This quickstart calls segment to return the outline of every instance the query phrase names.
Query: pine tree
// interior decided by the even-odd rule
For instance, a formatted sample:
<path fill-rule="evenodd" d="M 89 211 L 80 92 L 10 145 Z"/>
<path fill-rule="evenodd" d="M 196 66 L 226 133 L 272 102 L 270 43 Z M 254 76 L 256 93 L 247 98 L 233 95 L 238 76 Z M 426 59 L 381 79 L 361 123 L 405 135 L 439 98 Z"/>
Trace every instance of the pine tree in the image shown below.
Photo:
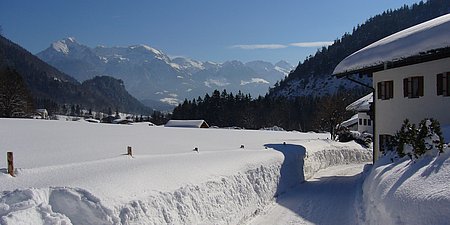
<path fill-rule="evenodd" d="M 29 92 L 26 87 L 24 82 L 21 76 L 15 71 L 5 68 L 0 70 L 0 117 L 23 117 L 30 113 L 34 110 L 33 101 Z"/>

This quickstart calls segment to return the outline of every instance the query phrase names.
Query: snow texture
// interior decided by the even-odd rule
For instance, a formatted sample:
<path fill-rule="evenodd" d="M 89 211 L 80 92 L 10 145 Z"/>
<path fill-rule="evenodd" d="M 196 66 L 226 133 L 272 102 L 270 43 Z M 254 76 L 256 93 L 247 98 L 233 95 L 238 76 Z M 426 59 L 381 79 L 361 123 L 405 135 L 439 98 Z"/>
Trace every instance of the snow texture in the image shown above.
<path fill-rule="evenodd" d="M 370 105 L 373 101 L 373 93 L 371 93 L 357 100 L 346 107 L 346 110 L 351 111 L 359 111 L 357 112 L 364 111 L 369 111 Z"/>
<path fill-rule="evenodd" d="M 355 202 L 360 194 L 360 189 L 362 185 L 361 171 L 365 164 L 347 164 L 327 168 L 316 173 L 314 177 L 282 196 L 278 198 L 276 203 L 267 207 L 267 208 L 262 214 L 249 222 L 248 225 L 262 225 L 313 224 L 327 225 L 344 224 L 359 224 L 358 215 L 354 209 Z"/>
<path fill-rule="evenodd" d="M 397 61 L 413 56 L 426 53 L 430 51 L 450 47 L 450 14 L 445 15 L 409 28 L 396 33 L 380 40 L 354 53 L 346 58 L 337 65 L 333 73 L 334 74 L 339 74 L 384 64 L 383 63 Z"/>
<path fill-rule="evenodd" d="M 0 224 L 217 224 L 241 224 L 256 215 L 277 196 L 284 193 L 304 180 L 303 167 L 308 168 L 307 177 L 314 171 L 330 165 L 362 160 L 370 158 L 370 152 L 353 143 L 342 144 L 326 140 L 327 134 L 274 131 L 258 131 L 215 129 L 187 129 L 150 126 L 146 123 L 129 125 L 98 124 L 80 121 L 74 122 L 31 120 L 0 119 L 0 154 L 5 155 L 6 151 L 14 150 L 16 177 L 9 176 L 0 164 Z M 125 155 L 127 145 L 133 145 L 133 156 Z M 198 152 L 191 151 L 198 146 Z M 331 160 L 326 163 L 318 160 Z"/>
<path fill-rule="evenodd" d="M 412 161 L 406 158 L 392 164 L 388 157 L 384 157 L 377 162 L 372 170 L 366 169 L 367 176 L 363 186 L 364 212 L 363 220 L 367 224 L 406 224 L 410 225 L 429 224 L 449 224 L 450 218 L 450 188 L 449 184 L 450 174 L 450 155 L 448 151 L 438 156 L 426 156 L 416 161 Z"/>
<path fill-rule="evenodd" d="M 360 151 L 361 146 L 354 142 L 344 143 L 336 142 L 328 140 L 310 140 L 302 145 L 308 150 L 305 157 L 304 174 L 306 179 L 311 178 L 314 174 L 320 170 L 333 166 L 344 164 L 355 163 L 370 162 L 372 159 L 372 154 L 371 150 Z"/>
<path fill-rule="evenodd" d="M 301 96 L 323 96 L 330 95 L 335 93 L 341 89 L 353 89 L 362 87 L 358 84 L 346 79 L 340 79 L 335 76 L 333 76 L 326 74 L 328 75 L 323 75 L 311 76 L 287 81 L 284 88 L 273 93 L 275 97 L 284 97 L 293 98 Z M 372 78 L 365 76 L 359 80 L 364 83 L 369 84 L 373 83 L 372 82 Z"/>
<path fill-rule="evenodd" d="M 353 115 L 350 119 L 349 119 L 345 121 L 344 120 L 341 124 L 341 126 L 348 127 L 358 123 L 358 114 Z"/>

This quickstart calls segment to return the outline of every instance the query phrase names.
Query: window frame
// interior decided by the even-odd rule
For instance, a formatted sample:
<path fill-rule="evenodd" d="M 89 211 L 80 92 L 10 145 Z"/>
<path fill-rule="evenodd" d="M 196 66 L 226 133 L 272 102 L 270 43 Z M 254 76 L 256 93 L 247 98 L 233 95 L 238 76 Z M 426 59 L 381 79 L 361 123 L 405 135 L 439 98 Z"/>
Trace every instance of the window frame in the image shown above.
<path fill-rule="evenodd" d="M 394 137 L 393 135 L 387 134 L 380 134 L 379 137 L 378 141 L 379 145 L 378 148 L 381 153 L 384 153 L 389 150 L 392 145 L 392 141 Z"/>
<path fill-rule="evenodd" d="M 445 72 L 436 75 L 436 87 L 437 95 L 446 97 L 450 96 L 450 72 Z"/>
<path fill-rule="evenodd" d="M 382 100 L 386 100 L 391 99 L 394 97 L 394 89 L 393 80 L 389 80 L 385 81 L 381 81 L 377 83 L 377 98 Z"/>
<path fill-rule="evenodd" d="M 404 97 L 407 98 L 416 98 L 423 97 L 424 95 L 424 77 L 422 76 L 411 76 L 413 77 L 408 77 L 403 79 L 403 85 Z"/>

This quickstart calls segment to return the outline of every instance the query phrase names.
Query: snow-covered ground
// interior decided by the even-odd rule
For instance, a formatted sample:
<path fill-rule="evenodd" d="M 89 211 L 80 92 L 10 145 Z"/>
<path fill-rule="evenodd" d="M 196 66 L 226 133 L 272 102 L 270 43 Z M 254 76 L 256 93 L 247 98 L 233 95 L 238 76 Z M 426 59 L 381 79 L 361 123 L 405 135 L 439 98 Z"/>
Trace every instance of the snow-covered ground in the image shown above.
<path fill-rule="evenodd" d="M 450 152 L 447 148 L 447 152 L 438 156 L 426 156 L 413 162 L 407 157 L 392 164 L 389 157 L 383 158 L 376 163 L 373 168 L 366 168 L 366 176 L 363 188 L 364 220 L 366 224 L 406 224 L 410 225 L 433 224 L 450 224 Z"/>
<path fill-rule="evenodd" d="M 193 224 L 240 224 L 254 216 L 274 200 L 274 196 L 279 196 L 319 170 L 334 165 L 352 162 L 371 161 L 371 152 L 352 142 L 343 144 L 327 140 L 327 134 L 274 131 L 260 131 L 217 129 L 200 129 L 153 127 L 147 124 L 123 125 L 95 124 L 81 121 L 75 122 L 31 120 L 0 119 L 0 155 L 6 156 L 7 151 L 14 151 L 16 178 L 6 174 L 6 161 L 0 161 L 0 224 Z M 125 155 L 127 146 L 133 147 L 133 157 Z M 198 152 L 192 150 L 198 148 Z"/>
<path fill-rule="evenodd" d="M 322 170 L 317 173 L 310 179 L 293 190 L 277 199 L 277 201 L 266 209 L 261 215 L 250 222 L 249 225 L 261 225 L 310 224 L 332 225 L 335 224 L 358 224 L 359 222 L 355 208 L 355 201 L 359 193 L 357 188 L 361 188 L 362 183 L 361 172 L 364 164 L 348 164 L 344 165 L 334 166 Z"/>

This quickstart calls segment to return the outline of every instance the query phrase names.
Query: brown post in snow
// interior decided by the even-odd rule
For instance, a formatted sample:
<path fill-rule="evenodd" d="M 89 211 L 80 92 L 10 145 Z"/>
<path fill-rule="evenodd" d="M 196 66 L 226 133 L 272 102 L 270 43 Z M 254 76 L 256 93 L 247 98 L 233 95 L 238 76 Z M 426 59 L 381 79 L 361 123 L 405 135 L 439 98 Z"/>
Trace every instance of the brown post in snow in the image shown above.
<path fill-rule="evenodd" d="M 127 148 L 127 155 L 133 156 L 132 155 L 132 148 L 133 147 L 129 146 Z"/>
<path fill-rule="evenodd" d="M 13 152 L 7 152 L 7 160 L 8 170 L 8 174 L 11 174 L 9 175 L 14 176 L 14 172 L 13 159 Z"/>

